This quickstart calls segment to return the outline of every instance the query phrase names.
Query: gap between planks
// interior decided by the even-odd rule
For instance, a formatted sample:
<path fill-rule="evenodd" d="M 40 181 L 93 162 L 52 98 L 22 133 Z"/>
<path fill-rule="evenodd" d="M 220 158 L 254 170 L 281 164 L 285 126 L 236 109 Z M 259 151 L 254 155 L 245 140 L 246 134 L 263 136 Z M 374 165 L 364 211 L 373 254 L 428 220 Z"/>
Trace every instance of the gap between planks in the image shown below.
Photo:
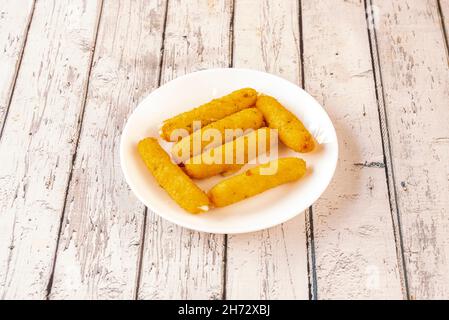
<path fill-rule="evenodd" d="M 445 14 L 443 8 L 441 4 L 441 0 L 436 0 L 437 2 L 437 8 L 440 20 L 442 33 L 444 38 L 443 41 L 445 43 L 446 55 L 448 62 L 448 67 L 449 65 L 449 35 L 445 22 Z M 447 8 L 449 11 L 449 2 L 447 2 Z"/>
<path fill-rule="evenodd" d="M 3 135 L 4 128 L 6 123 L 6 120 L 8 116 L 10 107 L 14 93 L 19 72 L 22 62 L 24 52 L 28 37 L 29 32 L 35 9 L 36 0 L 34 0 L 32 4 L 31 12 L 29 16 L 25 30 L 24 38 L 21 47 L 15 72 L 13 76 L 12 83 L 12 87 L 11 91 L 7 100 L 6 109 L 3 117 L 3 121 L 0 125 L 0 142 Z"/>
<path fill-rule="evenodd" d="M 308 285 L 309 296 L 309 300 L 317 300 L 318 286 L 316 265 L 315 248 L 314 236 L 313 221 L 313 210 L 312 205 L 306 210 L 305 215 L 306 238 L 307 256 Z M 304 56 L 303 26 L 303 11 L 302 0 L 298 0 L 298 11 L 299 33 L 299 52 L 300 50 L 299 60 L 300 64 L 299 69 L 300 72 L 299 77 L 302 89 L 306 88 L 305 87 L 305 79 Z"/>
<path fill-rule="evenodd" d="M 316 262 L 315 245 L 313 229 L 313 210 L 312 205 L 305 213 L 306 225 L 307 253 L 308 265 L 307 263 L 308 270 L 308 274 L 309 284 L 308 288 L 309 292 L 309 300 L 318 300 L 318 284 L 317 277 Z"/>

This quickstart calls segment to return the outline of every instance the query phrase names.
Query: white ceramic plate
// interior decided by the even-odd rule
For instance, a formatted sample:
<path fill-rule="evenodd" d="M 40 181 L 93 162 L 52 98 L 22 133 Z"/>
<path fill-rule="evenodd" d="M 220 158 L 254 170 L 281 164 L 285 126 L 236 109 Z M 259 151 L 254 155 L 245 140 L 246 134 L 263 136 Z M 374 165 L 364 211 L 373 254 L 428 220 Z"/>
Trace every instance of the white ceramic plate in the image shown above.
<path fill-rule="evenodd" d="M 154 91 L 141 102 L 127 121 L 121 139 L 120 151 L 121 165 L 127 182 L 138 198 L 151 210 L 167 220 L 187 228 L 205 232 L 218 233 L 244 233 L 264 229 L 284 222 L 301 213 L 320 197 L 330 182 L 336 167 L 338 155 L 338 145 L 335 129 L 327 114 L 318 102 L 298 86 L 282 78 L 259 71 L 243 69 L 211 69 L 185 75 L 166 84 Z M 208 212 L 196 215 L 188 213 L 179 207 L 157 183 L 147 170 L 136 149 L 137 142 L 147 136 L 159 137 L 158 133 L 161 123 L 166 119 L 242 87 L 251 87 L 260 92 L 271 95 L 302 120 L 319 144 L 312 153 L 302 154 L 296 153 L 280 145 L 279 157 L 296 156 L 306 160 L 308 168 L 306 176 L 296 182 L 283 185 L 248 199 L 223 208 L 216 208 Z M 195 181 L 203 190 L 207 191 L 224 177 L 213 177 L 208 179 Z M 169 152 L 171 145 L 159 139 L 162 146 Z M 247 164 L 241 171 L 247 170 L 251 165 Z"/>

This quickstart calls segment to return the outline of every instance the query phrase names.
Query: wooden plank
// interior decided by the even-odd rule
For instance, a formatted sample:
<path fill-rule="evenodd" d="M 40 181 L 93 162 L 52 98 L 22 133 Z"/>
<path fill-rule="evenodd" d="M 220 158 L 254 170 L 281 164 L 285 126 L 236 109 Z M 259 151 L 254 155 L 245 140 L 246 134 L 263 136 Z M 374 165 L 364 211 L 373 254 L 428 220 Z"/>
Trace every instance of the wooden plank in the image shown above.
<path fill-rule="evenodd" d="M 137 200 L 128 187 L 121 172 L 119 157 L 119 141 L 124 122 L 140 100 L 158 85 L 164 17 L 166 5 L 165 0 L 140 1 L 112 1 L 105 3 L 102 12 L 90 80 L 83 124 L 67 200 L 66 208 L 57 256 L 51 299 L 129 299 L 134 298 L 137 286 L 138 261 L 141 250 L 141 238 L 143 234 L 144 206 Z"/>
<path fill-rule="evenodd" d="M 448 107 L 449 93 L 449 77 L 448 60 L 437 2 L 424 0 L 396 2 L 377 0 L 372 2 L 381 14 L 375 30 L 378 50 L 387 124 L 391 146 L 392 171 L 403 240 L 405 261 L 410 297 L 414 299 L 449 298 L 449 275 L 447 271 L 449 263 L 449 204 L 446 191 L 449 190 L 449 173 L 447 165 L 449 161 L 449 111 Z"/>
<path fill-rule="evenodd" d="M 224 236 L 200 233 L 181 228 L 166 221 L 149 212 L 147 221 L 140 287 L 138 297 L 142 299 L 217 299 L 222 298 Z M 192 1 L 170 0 L 168 8 L 164 47 L 162 78 L 163 83 L 183 74 L 204 68 L 227 67 L 230 62 L 230 51 L 229 34 L 232 4 L 230 0 L 198 0 Z"/>
<path fill-rule="evenodd" d="M 0 298 L 29 298 L 38 299 L 45 298 L 53 263 L 60 222 L 70 170 L 79 128 L 78 124 L 84 103 L 84 98 L 100 8 L 100 1 L 38 1 L 36 5 L 19 73 L 0 145 L 0 235 Z"/>
<path fill-rule="evenodd" d="M 0 43 L 3 47 L 0 47 L 0 63 L 2 70 L 0 77 L 0 128 L 2 128 L 9 104 L 15 82 L 20 64 L 28 30 L 34 7 L 34 0 L 27 0 L 18 5 L 16 0 L 3 0 L 0 9 Z"/>
<path fill-rule="evenodd" d="M 240 235 L 230 235 L 228 239 L 227 258 L 227 279 L 226 298 L 231 299 L 307 299 L 309 295 L 308 288 L 307 257 L 305 226 L 305 216 L 302 214 L 282 225 L 258 232 Z M 294 0 L 274 2 L 267 0 L 260 1 L 242 0 L 237 0 L 235 4 L 234 31 L 234 66 L 252 68 L 277 74 L 295 83 L 300 83 L 300 41 L 299 37 L 298 2 Z"/>
<path fill-rule="evenodd" d="M 322 103 L 332 119 L 338 134 L 340 148 L 339 161 L 333 181 L 321 198 L 313 206 L 313 217 L 318 299 L 358 299 L 362 298 L 379 299 L 399 299 L 403 297 L 399 264 L 397 259 L 387 185 L 383 150 L 367 26 L 363 1 L 333 1 L 331 11 L 327 0 L 302 0 L 304 55 L 304 66 L 305 88 Z"/>

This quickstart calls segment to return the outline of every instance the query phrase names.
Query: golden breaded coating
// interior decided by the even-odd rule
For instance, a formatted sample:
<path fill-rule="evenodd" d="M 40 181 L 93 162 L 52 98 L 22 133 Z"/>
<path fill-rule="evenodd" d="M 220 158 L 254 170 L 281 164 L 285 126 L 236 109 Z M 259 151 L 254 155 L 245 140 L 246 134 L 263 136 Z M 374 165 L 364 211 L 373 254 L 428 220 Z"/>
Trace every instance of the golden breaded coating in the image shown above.
<path fill-rule="evenodd" d="M 168 154 L 164 151 L 155 138 L 145 138 L 138 143 L 138 152 L 149 170 L 162 188 L 185 210 L 192 213 L 198 213 L 208 211 L 209 207 L 209 200 L 207 196 L 176 164 L 172 163 Z"/>
<path fill-rule="evenodd" d="M 315 145 L 313 137 L 298 118 L 284 107 L 273 97 L 263 95 L 257 98 L 256 106 L 263 114 L 266 122 L 269 127 L 278 130 L 279 134 L 279 139 L 289 148 L 297 152 L 309 152 L 313 150 Z"/>
<path fill-rule="evenodd" d="M 262 113 L 257 108 L 248 108 L 212 123 L 195 132 L 190 135 L 183 138 L 177 143 L 173 147 L 172 153 L 176 161 L 184 161 L 195 155 L 202 153 L 205 149 L 205 147 L 215 147 L 233 139 L 235 137 L 227 137 L 225 130 L 227 129 L 240 130 L 243 132 L 249 129 L 258 129 L 264 125 L 264 121 Z M 215 136 L 216 133 L 219 136 Z"/>
<path fill-rule="evenodd" d="M 211 123 L 234 113 L 255 105 L 257 97 L 257 92 L 251 88 L 243 88 L 220 98 L 213 100 L 190 111 L 182 113 L 165 121 L 161 129 L 161 137 L 167 141 L 177 141 L 175 137 L 171 138 L 172 132 L 177 129 L 185 129 L 190 135 L 193 131 L 192 127 L 193 121 L 201 121 L 201 126 L 203 127 Z"/>
<path fill-rule="evenodd" d="M 304 160 L 297 158 L 281 158 L 259 166 L 250 169 L 242 174 L 234 176 L 219 183 L 212 188 L 208 193 L 211 202 L 217 207 L 223 207 L 253 196 L 280 185 L 300 179 L 306 173 L 306 164 Z M 270 171 L 270 168 L 274 168 L 277 164 L 277 170 L 272 174 L 267 174 L 266 170 Z"/>
<path fill-rule="evenodd" d="M 185 162 L 184 170 L 190 178 L 203 179 L 223 173 L 237 171 L 252 159 L 270 150 L 270 128 L 261 128 L 248 134 L 226 143 L 220 146 L 193 157 Z M 265 139 L 265 146 L 261 143 L 260 139 Z"/>

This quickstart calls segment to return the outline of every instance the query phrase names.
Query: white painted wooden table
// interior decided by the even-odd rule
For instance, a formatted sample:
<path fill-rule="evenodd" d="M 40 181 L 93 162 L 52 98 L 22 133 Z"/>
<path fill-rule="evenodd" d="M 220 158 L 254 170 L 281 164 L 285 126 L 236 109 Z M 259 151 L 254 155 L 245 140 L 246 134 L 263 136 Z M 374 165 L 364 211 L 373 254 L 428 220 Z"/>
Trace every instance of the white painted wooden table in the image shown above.
<path fill-rule="evenodd" d="M 0 0 L 0 298 L 63 299 L 175 299 L 258 299 L 407 298 L 412 299 L 449 298 L 449 74 L 448 61 L 449 0 L 25 0 Z M 327 191 L 307 212 L 278 227 L 250 234 L 222 236 L 189 231 L 161 219 L 148 210 L 132 195 L 121 173 L 118 154 L 119 140 L 125 120 L 142 98 L 160 85 L 185 73 L 206 68 L 233 66 L 265 70 L 299 84 L 323 104 L 336 126 L 342 152 L 334 179 Z"/>

